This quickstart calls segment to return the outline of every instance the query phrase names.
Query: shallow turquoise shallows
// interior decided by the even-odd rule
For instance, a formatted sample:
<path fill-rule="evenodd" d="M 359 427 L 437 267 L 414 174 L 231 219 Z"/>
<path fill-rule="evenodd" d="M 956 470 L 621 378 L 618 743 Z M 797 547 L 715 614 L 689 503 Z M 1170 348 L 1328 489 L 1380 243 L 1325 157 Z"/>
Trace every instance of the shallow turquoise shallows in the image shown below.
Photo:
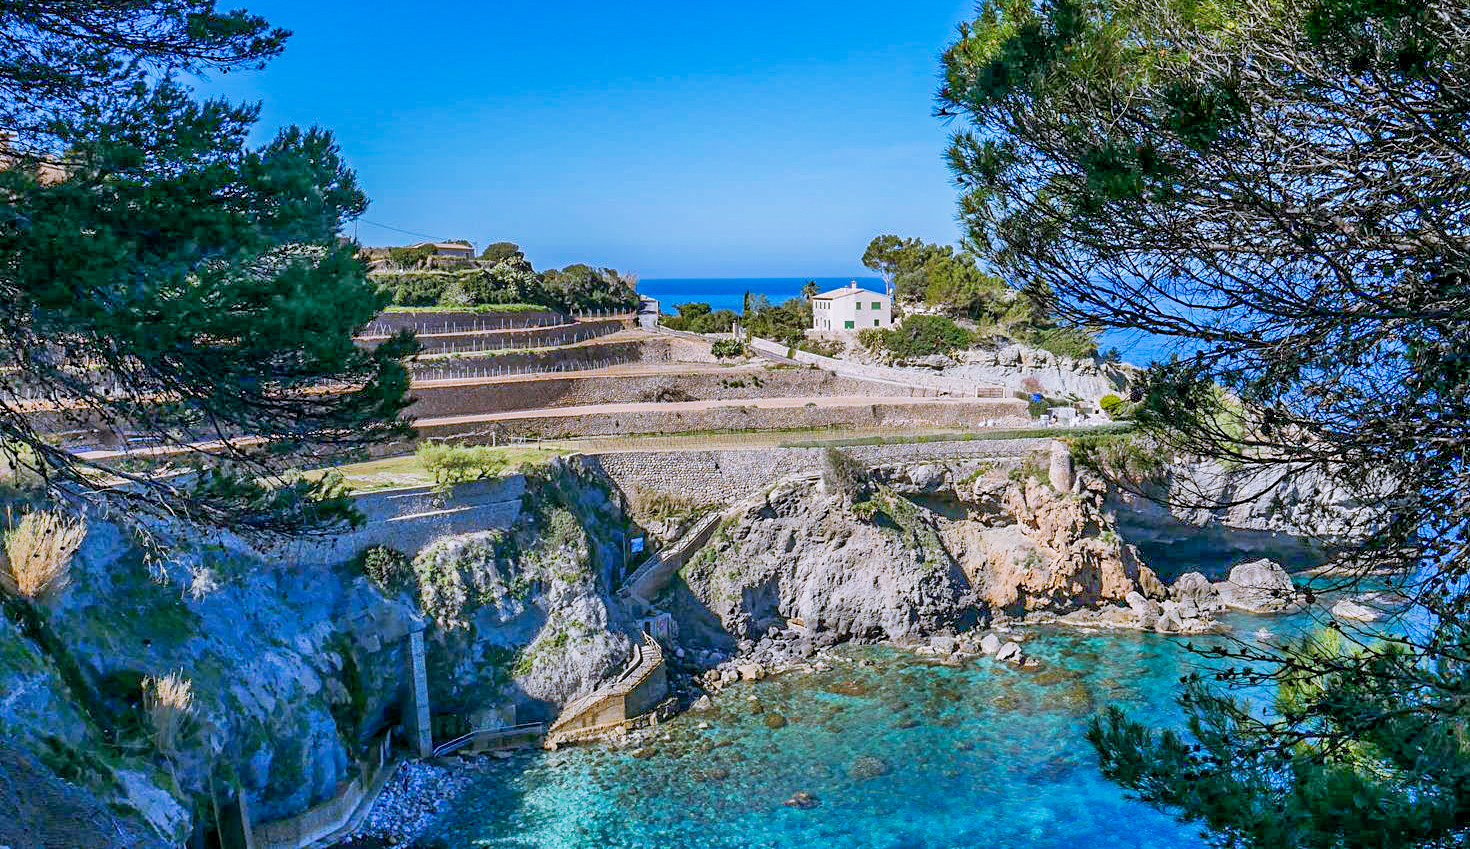
<path fill-rule="evenodd" d="M 980 659 L 955 669 L 887 648 L 850 648 L 832 671 L 738 685 L 721 693 L 712 712 L 686 714 L 660 727 L 645 751 L 583 747 L 552 753 L 523 753 L 494 770 L 449 805 L 428 836 L 430 846 L 566 849 L 605 847 L 763 847 L 841 849 L 938 849 L 942 847 L 988 847 L 992 849 L 1186 849 L 1206 846 L 1197 826 L 1182 825 L 1102 779 L 1083 733 L 1087 720 L 1106 704 L 1118 704 L 1161 724 L 1178 725 L 1183 718 L 1173 701 L 1179 678 L 1202 664 L 1172 639 L 1152 634 L 1092 634 L 1042 630 L 1025 645 L 1043 665 L 1031 672 Z M 1287 626 L 1287 622 L 1238 617 L 1237 633 Z M 784 803 L 800 790 L 816 796 L 817 806 L 803 810 Z"/>

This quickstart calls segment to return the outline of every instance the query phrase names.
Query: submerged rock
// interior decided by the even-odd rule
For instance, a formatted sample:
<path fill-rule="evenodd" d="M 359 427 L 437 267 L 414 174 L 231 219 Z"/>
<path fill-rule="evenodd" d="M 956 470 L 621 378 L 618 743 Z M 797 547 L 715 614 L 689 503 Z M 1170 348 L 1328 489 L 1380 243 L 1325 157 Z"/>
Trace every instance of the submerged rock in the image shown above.
<path fill-rule="evenodd" d="M 890 766 L 883 760 L 875 756 L 865 755 L 855 758 L 849 767 L 848 773 L 851 778 L 858 780 L 867 780 L 888 774 L 891 770 Z"/>

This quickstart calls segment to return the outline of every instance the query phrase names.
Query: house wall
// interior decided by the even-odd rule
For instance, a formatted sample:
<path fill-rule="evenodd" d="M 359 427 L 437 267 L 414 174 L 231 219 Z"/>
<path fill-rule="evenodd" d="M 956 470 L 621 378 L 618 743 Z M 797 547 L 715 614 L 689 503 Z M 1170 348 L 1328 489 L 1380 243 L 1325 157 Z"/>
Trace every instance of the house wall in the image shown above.
<path fill-rule="evenodd" d="M 886 328 L 891 326 L 891 301 L 886 295 L 859 289 L 855 294 L 828 299 L 818 299 L 813 302 L 813 329 L 826 332 L 856 331 L 875 327 Z M 846 328 L 846 322 L 852 322 L 854 327 Z"/>

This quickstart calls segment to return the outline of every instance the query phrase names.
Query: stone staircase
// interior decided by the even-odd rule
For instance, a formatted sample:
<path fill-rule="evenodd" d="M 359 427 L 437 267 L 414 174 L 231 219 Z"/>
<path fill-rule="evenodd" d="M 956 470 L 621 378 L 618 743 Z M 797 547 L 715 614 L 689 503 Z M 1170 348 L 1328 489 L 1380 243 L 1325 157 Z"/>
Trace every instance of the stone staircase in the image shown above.
<path fill-rule="evenodd" d="M 682 537 L 664 550 L 646 560 L 625 581 L 618 594 L 625 600 L 636 602 L 645 609 L 652 609 L 651 600 L 666 588 L 674 574 L 687 562 L 690 557 L 710 539 L 724 517 L 724 513 L 714 512 L 703 517 Z"/>
<path fill-rule="evenodd" d="M 622 672 L 612 681 L 593 692 L 569 703 L 548 729 L 544 744 L 546 748 L 555 749 L 560 745 L 592 739 L 635 724 L 644 714 L 638 711 L 629 716 L 626 707 L 628 698 L 663 670 L 664 660 L 662 649 L 656 641 L 645 635 L 643 645 L 635 644 L 632 656 Z M 615 718 L 608 718 L 604 715 L 611 710 L 616 714 Z"/>

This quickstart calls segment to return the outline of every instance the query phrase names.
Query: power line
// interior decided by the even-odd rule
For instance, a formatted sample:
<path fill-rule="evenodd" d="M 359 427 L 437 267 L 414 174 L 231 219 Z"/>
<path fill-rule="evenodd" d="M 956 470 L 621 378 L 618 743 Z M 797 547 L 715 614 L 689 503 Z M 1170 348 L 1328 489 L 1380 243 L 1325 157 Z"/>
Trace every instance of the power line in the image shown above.
<path fill-rule="evenodd" d="M 383 224 L 365 219 L 359 218 L 358 222 L 408 235 L 434 240 L 442 240 L 440 237 Z"/>

